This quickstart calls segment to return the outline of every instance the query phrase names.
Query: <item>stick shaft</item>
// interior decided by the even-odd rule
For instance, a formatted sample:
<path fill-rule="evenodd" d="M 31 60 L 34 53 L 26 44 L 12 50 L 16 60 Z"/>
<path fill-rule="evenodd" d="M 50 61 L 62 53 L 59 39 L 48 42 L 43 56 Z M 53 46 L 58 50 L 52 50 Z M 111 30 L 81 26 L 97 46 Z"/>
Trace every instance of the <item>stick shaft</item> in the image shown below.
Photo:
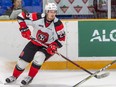
<path fill-rule="evenodd" d="M 76 66 L 83 70 L 91 75 L 93 74 L 93 73 L 84 68 L 78 64 L 74 62 L 68 58 L 62 55 L 63 54 L 55 53 L 61 56 L 66 60 L 70 62 Z M 95 77 L 96 77 L 96 76 L 95 75 Z"/>

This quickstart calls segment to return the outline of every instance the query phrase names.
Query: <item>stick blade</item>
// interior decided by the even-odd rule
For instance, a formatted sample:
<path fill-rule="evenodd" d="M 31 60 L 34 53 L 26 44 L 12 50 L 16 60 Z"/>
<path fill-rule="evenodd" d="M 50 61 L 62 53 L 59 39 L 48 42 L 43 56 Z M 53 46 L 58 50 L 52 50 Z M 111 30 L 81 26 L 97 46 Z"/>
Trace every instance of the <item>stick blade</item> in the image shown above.
<path fill-rule="evenodd" d="M 104 78 L 108 76 L 109 76 L 109 74 L 111 73 L 107 72 L 105 73 L 104 73 L 100 75 L 96 75 L 97 78 L 100 79 Z"/>

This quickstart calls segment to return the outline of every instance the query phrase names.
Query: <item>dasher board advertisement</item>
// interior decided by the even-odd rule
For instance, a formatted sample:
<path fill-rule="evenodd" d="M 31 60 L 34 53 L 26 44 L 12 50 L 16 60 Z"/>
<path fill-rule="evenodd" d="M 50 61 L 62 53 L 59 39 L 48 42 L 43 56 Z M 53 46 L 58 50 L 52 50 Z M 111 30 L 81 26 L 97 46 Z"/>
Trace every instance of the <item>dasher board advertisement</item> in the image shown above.
<path fill-rule="evenodd" d="M 116 56 L 116 21 L 101 21 L 97 20 L 99 21 L 79 21 L 78 27 L 79 25 L 78 31 L 79 49 L 79 57 L 103 57 L 112 56 L 110 57 Z"/>

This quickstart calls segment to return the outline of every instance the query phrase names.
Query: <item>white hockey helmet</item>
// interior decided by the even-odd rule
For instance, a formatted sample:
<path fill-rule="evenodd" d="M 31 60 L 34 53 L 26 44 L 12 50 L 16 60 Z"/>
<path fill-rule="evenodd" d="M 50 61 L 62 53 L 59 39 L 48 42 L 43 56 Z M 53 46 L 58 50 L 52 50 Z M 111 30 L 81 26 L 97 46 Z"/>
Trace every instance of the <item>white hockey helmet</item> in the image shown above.
<path fill-rule="evenodd" d="M 45 7 L 45 11 L 52 10 L 56 10 L 57 12 L 57 7 L 55 3 L 48 3 Z"/>

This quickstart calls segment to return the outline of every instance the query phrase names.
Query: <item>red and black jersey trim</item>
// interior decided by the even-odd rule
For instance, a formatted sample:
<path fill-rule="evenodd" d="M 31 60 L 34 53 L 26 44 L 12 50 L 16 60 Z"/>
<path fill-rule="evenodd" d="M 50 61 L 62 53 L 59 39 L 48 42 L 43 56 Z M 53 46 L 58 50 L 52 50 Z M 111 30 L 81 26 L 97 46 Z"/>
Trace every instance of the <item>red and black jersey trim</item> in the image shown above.
<path fill-rule="evenodd" d="M 38 20 L 39 19 L 43 18 L 42 17 L 41 15 L 43 15 L 41 13 L 37 13 Z"/>
<path fill-rule="evenodd" d="M 55 28 L 56 32 L 60 31 L 61 29 L 62 33 L 61 34 L 57 34 L 58 36 L 58 40 L 63 41 L 65 40 L 65 32 L 62 31 L 64 27 L 63 23 L 59 20 L 55 23 L 53 24 L 55 24 Z"/>
<path fill-rule="evenodd" d="M 58 35 L 58 37 L 60 41 L 64 41 L 65 39 L 65 32 L 64 32 L 60 35 Z"/>
<path fill-rule="evenodd" d="M 32 64 L 32 66 L 35 68 L 40 69 L 41 67 L 41 65 L 37 65 L 34 61 Z"/>
<path fill-rule="evenodd" d="M 19 23 L 20 27 L 21 28 L 19 28 L 21 32 L 24 32 L 28 30 L 28 27 L 24 21 Z"/>
<path fill-rule="evenodd" d="M 64 27 L 61 21 L 59 19 L 55 24 L 54 22 L 56 32 L 62 30 Z"/>
<path fill-rule="evenodd" d="M 21 29 L 20 32 L 24 32 L 30 29 L 26 28 L 25 29 Z"/>
<path fill-rule="evenodd" d="M 23 18 L 19 16 L 17 16 L 18 21 L 19 20 L 23 20 L 24 21 L 26 19 L 27 20 L 31 20 L 28 18 L 23 19 L 25 18 Z"/>
<path fill-rule="evenodd" d="M 24 20 L 22 17 L 18 16 L 17 15 L 17 19 L 20 20 Z"/>
<path fill-rule="evenodd" d="M 62 24 L 63 23 L 59 20 L 53 24 L 55 24 L 55 26 L 58 26 Z"/>
<path fill-rule="evenodd" d="M 41 13 L 32 13 L 32 20 L 35 21 L 42 18 Z"/>
<path fill-rule="evenodd" d="M 59 19 L 58 21 L 54 23 L 56 31 L 62 30 L 64 27 L 61 21 Z"/>
<path fill-rule="evenodd" d="M 58 40 L 54 41 L 56 42 L 59 48 L 63 47 L 62 46 L 62 45 Z"/>
<path fill-rule="evenodd" d="M 50 44 L 54 44 L 57 45 L 58 48 L 61 48 L 62 46 L 62 44 L 57 40 L 56 40 Z"/>
<path fill-rule="evenodd" d="M 17 65 L 16 64 L 15 68 L 20 71 L 24 71 L 24 69 L 22 69 Z"/>

